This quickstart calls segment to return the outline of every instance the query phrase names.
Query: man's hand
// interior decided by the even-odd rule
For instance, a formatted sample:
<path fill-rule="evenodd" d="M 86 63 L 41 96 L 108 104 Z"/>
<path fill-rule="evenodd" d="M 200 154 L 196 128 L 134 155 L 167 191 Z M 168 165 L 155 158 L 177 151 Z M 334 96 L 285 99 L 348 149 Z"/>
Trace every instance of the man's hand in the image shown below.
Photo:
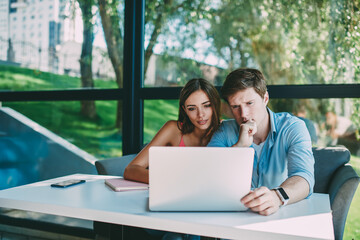
<path fill-rule="evenodd" d="M 234 145 L 232 146 L 237 147 L 250 147 L 253 142 L 253 137 L 257 130 L 256 122 L 252 120 L 250 120 L 240 125 L 240 129 L 239 138 L 238 142 Z"/>
<path fill-rule="evenodd" d="M 252 191 L 241 199 L 241 202 L 247 207 L 253 211 L 266 216 L 275 213 L 279 208 L 282 204 L 282 203 L 276 192 L 274 190 L 270 190 L 266 187 L 261 187 Z"/>

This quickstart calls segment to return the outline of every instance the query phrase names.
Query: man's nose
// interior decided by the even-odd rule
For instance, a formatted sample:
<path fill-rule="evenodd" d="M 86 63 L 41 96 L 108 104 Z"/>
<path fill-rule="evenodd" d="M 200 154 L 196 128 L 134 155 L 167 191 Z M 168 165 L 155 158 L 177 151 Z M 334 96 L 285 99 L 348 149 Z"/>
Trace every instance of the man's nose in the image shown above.
<path fill-rule="evenodd" d="M 247 120 L 248 116 L 248 112 L 247 109 L 243 107 L 239 107 L 239 111 L 240 115 L 241 118 Z"/>

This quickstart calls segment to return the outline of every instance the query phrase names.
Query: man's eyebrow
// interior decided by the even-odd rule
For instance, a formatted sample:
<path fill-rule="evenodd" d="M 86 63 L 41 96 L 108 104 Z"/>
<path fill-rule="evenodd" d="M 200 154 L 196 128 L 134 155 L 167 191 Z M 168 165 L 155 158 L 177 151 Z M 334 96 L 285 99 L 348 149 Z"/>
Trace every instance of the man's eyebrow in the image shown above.
<path fill-rule="evenodd" d="M 229 103 L 229 106 L 232 108 L 241 106 L 239 105 L 230 105 Z"/>

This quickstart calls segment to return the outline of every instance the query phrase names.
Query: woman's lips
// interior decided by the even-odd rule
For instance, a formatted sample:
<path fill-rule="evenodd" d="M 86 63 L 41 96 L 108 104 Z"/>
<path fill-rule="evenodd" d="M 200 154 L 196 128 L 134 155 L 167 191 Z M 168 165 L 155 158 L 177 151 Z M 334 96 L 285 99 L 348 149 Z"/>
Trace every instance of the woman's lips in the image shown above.
<path fill-rule="evenodd" d="M 199 123 L 197 124 L 201 125 L 205 125 L 208 121 L 209 120 L 201 120 L 197 122 Z"/>

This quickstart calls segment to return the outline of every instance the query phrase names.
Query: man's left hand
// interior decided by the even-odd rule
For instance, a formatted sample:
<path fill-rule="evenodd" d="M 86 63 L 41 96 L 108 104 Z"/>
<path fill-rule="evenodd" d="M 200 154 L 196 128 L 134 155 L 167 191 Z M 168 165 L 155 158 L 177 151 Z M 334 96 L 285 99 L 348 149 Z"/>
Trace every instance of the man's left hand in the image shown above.
<path fill-rule="evenodd" d="M 273 190 L 271 190 L 266 187 L 261 187 L 252 191 L 241 199 L 241 202 L 247 207 L 253 211 L 266 216 L 275 213 L 279 208 L 282 204 L 282 203 L 276 192 Z"/>

